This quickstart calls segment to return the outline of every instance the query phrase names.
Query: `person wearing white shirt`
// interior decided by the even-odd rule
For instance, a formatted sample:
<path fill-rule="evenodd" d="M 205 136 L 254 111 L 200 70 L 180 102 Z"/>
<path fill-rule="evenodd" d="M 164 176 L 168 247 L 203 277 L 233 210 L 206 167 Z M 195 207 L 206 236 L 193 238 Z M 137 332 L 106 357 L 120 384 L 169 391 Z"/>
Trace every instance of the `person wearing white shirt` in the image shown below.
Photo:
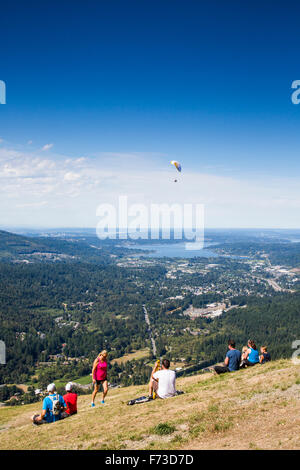
<path fill-rule="evenodd" d="M 175 396 L 176 394 L 175 382 L 176 380 L 176 375 L 175 371 L 169 370 L 170 362 L 167 358 L 162 361 L 162 369 L 152 373 L 152 377 L 153 381 L 157 383 L 157 392 L 156 390 L 157 397 L 163 399 Z"/>

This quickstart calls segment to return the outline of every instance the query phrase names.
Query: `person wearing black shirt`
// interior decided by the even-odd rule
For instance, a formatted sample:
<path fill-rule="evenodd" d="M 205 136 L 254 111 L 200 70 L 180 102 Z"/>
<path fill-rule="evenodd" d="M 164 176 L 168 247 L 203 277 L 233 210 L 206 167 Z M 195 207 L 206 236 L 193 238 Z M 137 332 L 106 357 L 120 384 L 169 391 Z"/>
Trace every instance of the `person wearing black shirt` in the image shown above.
<path fill-rule="evenodd" d="M 259 362 L 262 364 L 263 364 L 271 360 L 271 356 L 270 355 L 267 351 L 267 347 L 266 346 L 262 346 L 260 350 L 261 354 L 259 358 Z"/>

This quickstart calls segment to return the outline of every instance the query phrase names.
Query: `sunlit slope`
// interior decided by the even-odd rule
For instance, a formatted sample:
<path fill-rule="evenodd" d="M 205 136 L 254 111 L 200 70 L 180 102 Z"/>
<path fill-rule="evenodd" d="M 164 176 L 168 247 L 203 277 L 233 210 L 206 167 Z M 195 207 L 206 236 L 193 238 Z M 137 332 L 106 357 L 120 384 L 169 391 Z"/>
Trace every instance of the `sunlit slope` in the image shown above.
<path fill-rule="evenodd" d="M 90 409 L 90 396 L 79 397 L 79 413 L 75 416 L 57 423 L 35 427 L 29 421 L 31 415 L 40 408 L 40 404 L 0 409 L 0 449 L 7 449 L 300 449 L 300 367 L 287 360 L 280 360 L 234 373 L 217 376 L 205 374 L 178 379 L 177 388 L 183 390 L 186 394 L 174 398 L 130 406 L 125 403 L 130 399 L 145 394 L 148 388 L 140 386 L 116 389 L 109 392 L 105 405 L 100 405 L 98 396 L 96 408 Z"/>

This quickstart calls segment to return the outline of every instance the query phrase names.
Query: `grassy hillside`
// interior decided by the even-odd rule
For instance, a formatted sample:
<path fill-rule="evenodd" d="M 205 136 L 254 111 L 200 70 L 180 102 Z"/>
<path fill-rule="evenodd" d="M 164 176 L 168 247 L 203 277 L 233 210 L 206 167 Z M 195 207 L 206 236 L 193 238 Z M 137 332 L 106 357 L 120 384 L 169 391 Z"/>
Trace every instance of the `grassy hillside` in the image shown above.
<path fill-rule="evenodd" d="M 96 408 L 90 409 L 90 396 L 79 397 L 79 413 L 75 416 L 57 423 L 35 427 L 29 421 L 32 414 L 40 407 L 36 404 L 17 407 L 0 408 L 0 449 L 178 449 L 300 449 L 300 367 L 287 360 L 279 360 L 260 366 L 221 376 L 206 374 L 178 379 L 177 388 L 185 391 L 184 395 L 133 406 L 125 405 L 128 400 L 146 393 L 146 387 L 142 386 L 110 390 L 105 405 L 100 405 L 98 396 Z"/>

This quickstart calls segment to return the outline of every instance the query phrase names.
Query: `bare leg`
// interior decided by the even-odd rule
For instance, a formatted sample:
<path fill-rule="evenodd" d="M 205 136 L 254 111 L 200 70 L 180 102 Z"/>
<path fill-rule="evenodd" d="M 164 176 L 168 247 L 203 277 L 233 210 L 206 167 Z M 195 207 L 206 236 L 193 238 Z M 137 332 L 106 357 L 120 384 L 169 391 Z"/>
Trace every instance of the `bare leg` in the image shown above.
<path fill-rule="evenodd" d="M 150 378 L 149 385 L 149 396 L 152 396 L 153 392 L 153 382 L 152 378 Z"/>
<path fill-rule="evenodd" d="M 153 392 L 157 392 L 158 387 L 158 383 L 155 380 L 151 379 L 149 385 L 149 396 L 153 396 Z"/>
<path fill-rule="evenodd" d="M 108 392 L 108 383 L 106 379 L 102 384 L 103 388 L 103 402 Z"/>
<path fill-rule="evenodd" d="M 92 395 L 92 403 L 94 403 L 95 399 L 96 396 L 99 390 L 99 386 L 96 382 L 94 385 L 95 385 L 94 388 Z"/>

